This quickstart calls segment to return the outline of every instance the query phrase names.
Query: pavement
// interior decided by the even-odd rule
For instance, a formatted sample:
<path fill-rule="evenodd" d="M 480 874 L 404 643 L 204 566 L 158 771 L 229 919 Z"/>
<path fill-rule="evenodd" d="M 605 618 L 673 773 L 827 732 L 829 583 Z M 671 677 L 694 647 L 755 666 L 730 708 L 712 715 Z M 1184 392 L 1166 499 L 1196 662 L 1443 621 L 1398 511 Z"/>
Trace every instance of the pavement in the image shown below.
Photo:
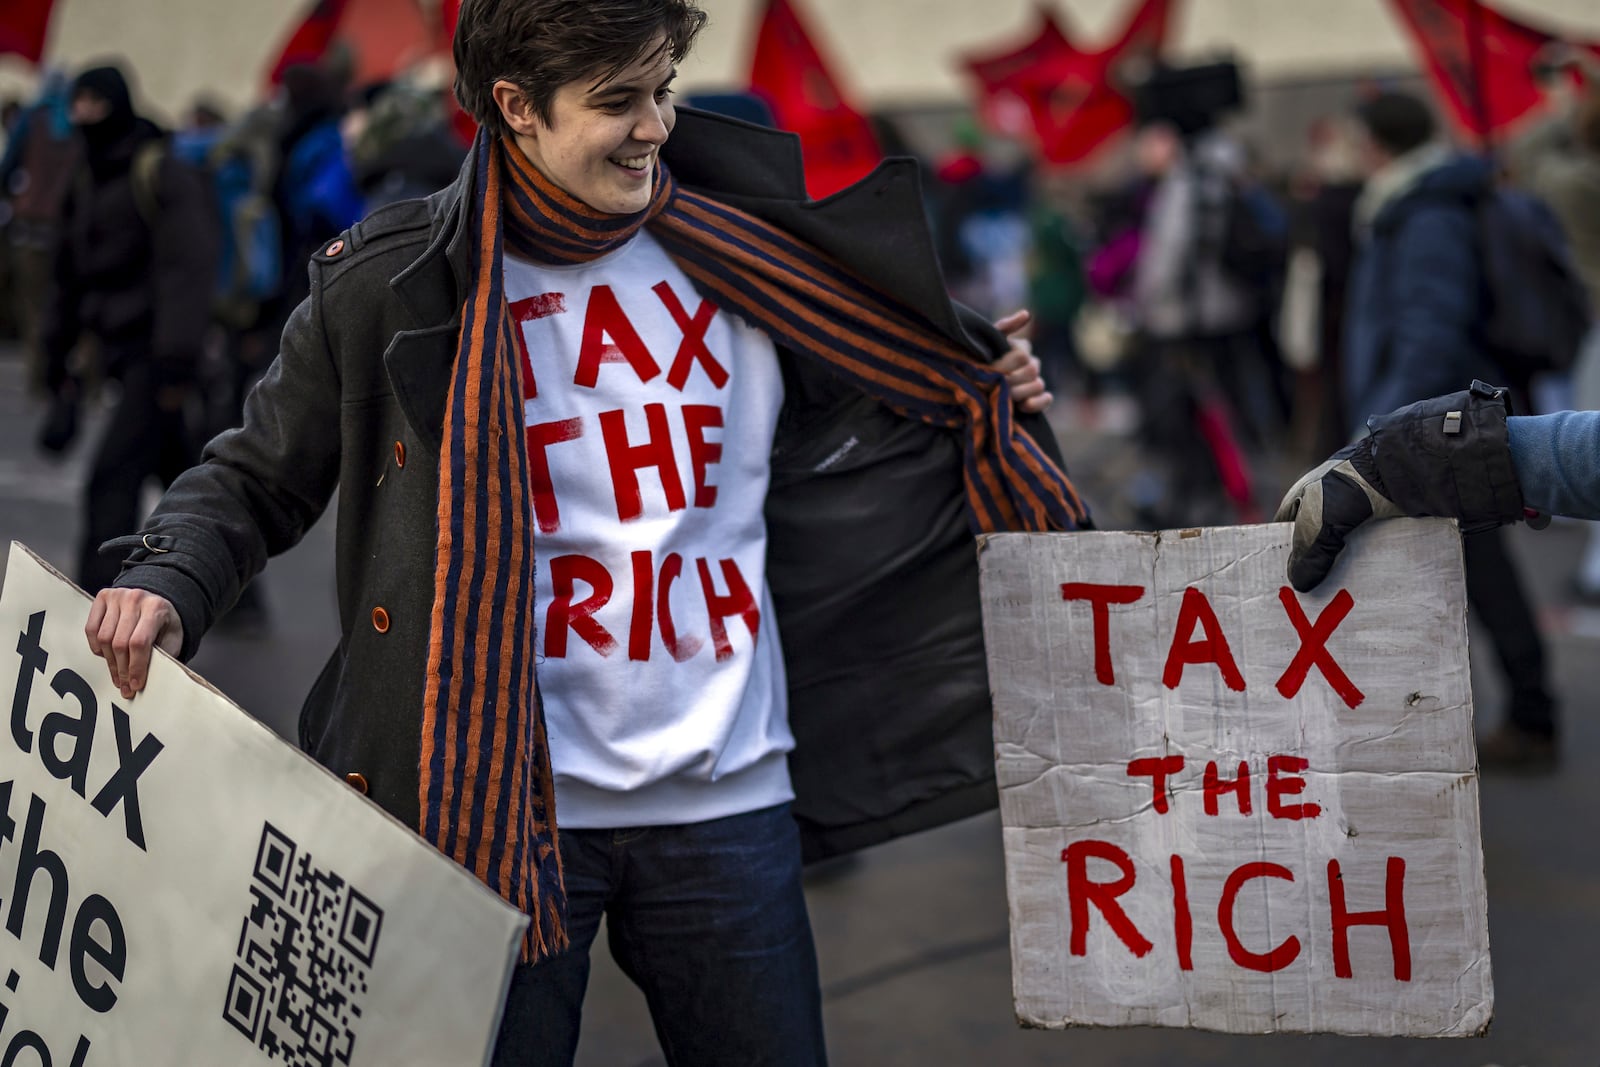
<path fill-rule="evenodd" d="M 1482 1039 L 1424 1040 L 1289 1036 L 1245 1037 L 1160 1029 L 1034 1031 L 1018 1028 L 1011 1007 L 1008 925 L 998 816 L 982 816 L 876 848 L 810 878 L 808 897 L 818 945 L 830 1053 L 834 1067 L 1042 1067 L 1046 1065 L 1331 1067 L 1362 1063 L 1438 1067 L 1561 1067 L 1600 1064 L 1600 981 L 1594 970 L 1600 947 L 1600 794 L 1587 760 L 1600 751 L 1600 726 L 1591 707 L 1600 681 L 1600 611 L 1565 604 L 1565 584 L 1587 531 L 1578 524 L 1558 523 L 1542 533 L 1515 529 L 1513 548 L 1538 599 L 1564 718 L 1564 753 L 1560 771 L 1537 778 L 1486 776 L 1480 792 L 1497 1008 L 1493 1029 Z M 312 529 L 299 546 L 272 562 L 260 581 L 272 615 L 266 632 L 254 635 L 219 631 L 208 636 L 193 666 L 245 709 L 289 737 L 302 699 L 336 640 L 331 517 Z M 19 540 L 71 573 L 86 458 L 97 419 L 62 461 L 42 459 L 31 446 L 40 408 L 25 396 L 17 349 L 0 345 L 0 542 Z M 608 958 L 597 944 L 578 1067 L 652 1067 L 662 1062 L 641 996 Z M 1127 466 L 1114 429 L 1086 432 L 1070 406 L 1058 412 L 1068 455 L 1090 496 L 1114 491 L 1106 472 Z M 1480 731 L 1496 725 L 1501 691 L 1474 627 L 1474 686 Z"/>

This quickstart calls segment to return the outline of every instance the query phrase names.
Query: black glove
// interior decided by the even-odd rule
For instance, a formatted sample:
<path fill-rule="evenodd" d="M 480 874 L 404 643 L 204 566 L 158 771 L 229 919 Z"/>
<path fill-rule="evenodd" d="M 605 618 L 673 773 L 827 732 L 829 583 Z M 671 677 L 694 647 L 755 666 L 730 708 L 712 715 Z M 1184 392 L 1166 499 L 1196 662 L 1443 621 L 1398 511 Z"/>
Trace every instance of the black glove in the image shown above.
<path fill-rule="evenodd" d="M 1367 421 L 1369 435 L 1342 449 L 1302 478 L 1287 492 L 1274 518 L 1295 523 L 1288 569 L 1290 584 L 1304 593 L 1319 584 L 1332 568 L 1351 531 L 1372 518 L 1439 516 L 1457 518 L 1469 532 L 1523 519 L 1524 509 L 1510 454 L 1505 421 L 1510 409 L 1508 392 L 1474 381 L 1470 390 L 1419 402 Z"/>
<path fill-rule="evenodd" d="M 59 391 L 52 398 L 50 408 L 38 432 L 37 443 L 39 448 L 47 452 L 59 454 L 67 449 L 76 435 L 78 419 L 78 404 L 76 398 Z"/>

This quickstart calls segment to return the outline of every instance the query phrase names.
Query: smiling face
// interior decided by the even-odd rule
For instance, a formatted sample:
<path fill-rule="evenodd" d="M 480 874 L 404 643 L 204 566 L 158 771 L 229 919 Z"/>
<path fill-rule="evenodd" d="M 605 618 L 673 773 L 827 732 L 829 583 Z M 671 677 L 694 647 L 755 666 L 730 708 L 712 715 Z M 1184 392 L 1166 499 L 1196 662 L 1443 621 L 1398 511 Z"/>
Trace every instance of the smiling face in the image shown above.
<path fill-rule="evenodd" d="M 556 186 L 600 212 L 631 215 L 649 206 L 659 149 L 666 142 L 676 119 L 669 86 L 677 72 L 662 39 L 640 59 L 600 85 L 588 77 L 563 84 L 553 96 L 548 123 L 530 107 L 512 82 L 497 82 L 494 95 L 519 147 L 535 167 Z"/>

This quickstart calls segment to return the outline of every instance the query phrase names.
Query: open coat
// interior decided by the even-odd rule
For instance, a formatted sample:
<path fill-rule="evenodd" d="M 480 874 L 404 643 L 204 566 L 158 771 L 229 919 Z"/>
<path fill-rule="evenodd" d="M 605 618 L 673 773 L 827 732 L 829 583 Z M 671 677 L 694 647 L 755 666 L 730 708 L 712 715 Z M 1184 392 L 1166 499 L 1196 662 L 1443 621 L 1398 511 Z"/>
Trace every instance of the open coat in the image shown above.
<path fill-rule="evenodd" d="M 119 585 L 147 588 L 173 601 L 185 627 L 183 658 L 268 557 L 292 546 L 316 521 L 338 486 L 337 586 L 342 638 L 307 700 L 300 722 L 300 743 L 331 771 L 367 785 L 373 800 L 415 827 L 421 716 L 433 586 L 440 440 L 466 278 L 465 203 L 475 162 L 470 156 L 456 184 L 430 197 L 383 208 L 322 248 L 310 264 L 311 294 L 289 320 L 279 357 L 247 402 L 244 425 L 211 441 L 202 463 L 174 482 L 143 533 L 112 543 L 132 550 Z M 965 510 L 961 445 L 953 433 L 904 420 L 837 379 L 806 355 L 780 350 L 787 392 L 771 459 L 768 568 L 789 679 L 796 814 L 810 859 L 835 854 L 985 810 L 994 804 L 992 737 L 974 542 Z M 926 224 L 912 160 L 889 161 L 856 186 L 818 203 L 806 199 L 797 141 L 791 136 L 683 108 L 662 157 L 679 182 L 770 221 L 832 254 L 873 285 L 982 358 L 995 359 L 1008 344 L 988 323 L 948 301 Z M 1042 418 L 1021 420 L 1056 455 Z"/>

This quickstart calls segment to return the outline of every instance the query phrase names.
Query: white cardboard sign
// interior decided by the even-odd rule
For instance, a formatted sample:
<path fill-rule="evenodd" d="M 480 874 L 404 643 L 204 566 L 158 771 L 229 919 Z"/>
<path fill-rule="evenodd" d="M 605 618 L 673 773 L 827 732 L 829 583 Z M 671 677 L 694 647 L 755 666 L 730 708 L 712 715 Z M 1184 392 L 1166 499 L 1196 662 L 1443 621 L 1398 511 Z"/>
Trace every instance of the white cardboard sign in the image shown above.
<path fill-rule="evenodd" d="M 0 602 L 0 870 L 0 1062 L 62 1067 L 264 1065 L 486 1064 L 526 918 L 413 833 L 254 720 L 164 653 L 156 655 L 145 691 L 125 702 L 85 642 L 89 599 L 22 546 L 12 543 Z"/>
<path fill-rule="evenodd" d="M 1460 540 L 1452 523 L 1429 520 L 1380 522 L 1357 537 L 1326 582 L 1312 594 L 1298 595 L 1283 580 L 1291 527 L 1287 524 L 1164 532 L 989 536 L 981 544 L 981 569 L 1010 910 L 1015 1004 L 1020 1023 L 1036 1027 L 1161 1025 L 1246 1033 L 1323 1031 L 1370 1035 L 1469 1036 L 1484 1033 L 1493 1014 Z"/>

